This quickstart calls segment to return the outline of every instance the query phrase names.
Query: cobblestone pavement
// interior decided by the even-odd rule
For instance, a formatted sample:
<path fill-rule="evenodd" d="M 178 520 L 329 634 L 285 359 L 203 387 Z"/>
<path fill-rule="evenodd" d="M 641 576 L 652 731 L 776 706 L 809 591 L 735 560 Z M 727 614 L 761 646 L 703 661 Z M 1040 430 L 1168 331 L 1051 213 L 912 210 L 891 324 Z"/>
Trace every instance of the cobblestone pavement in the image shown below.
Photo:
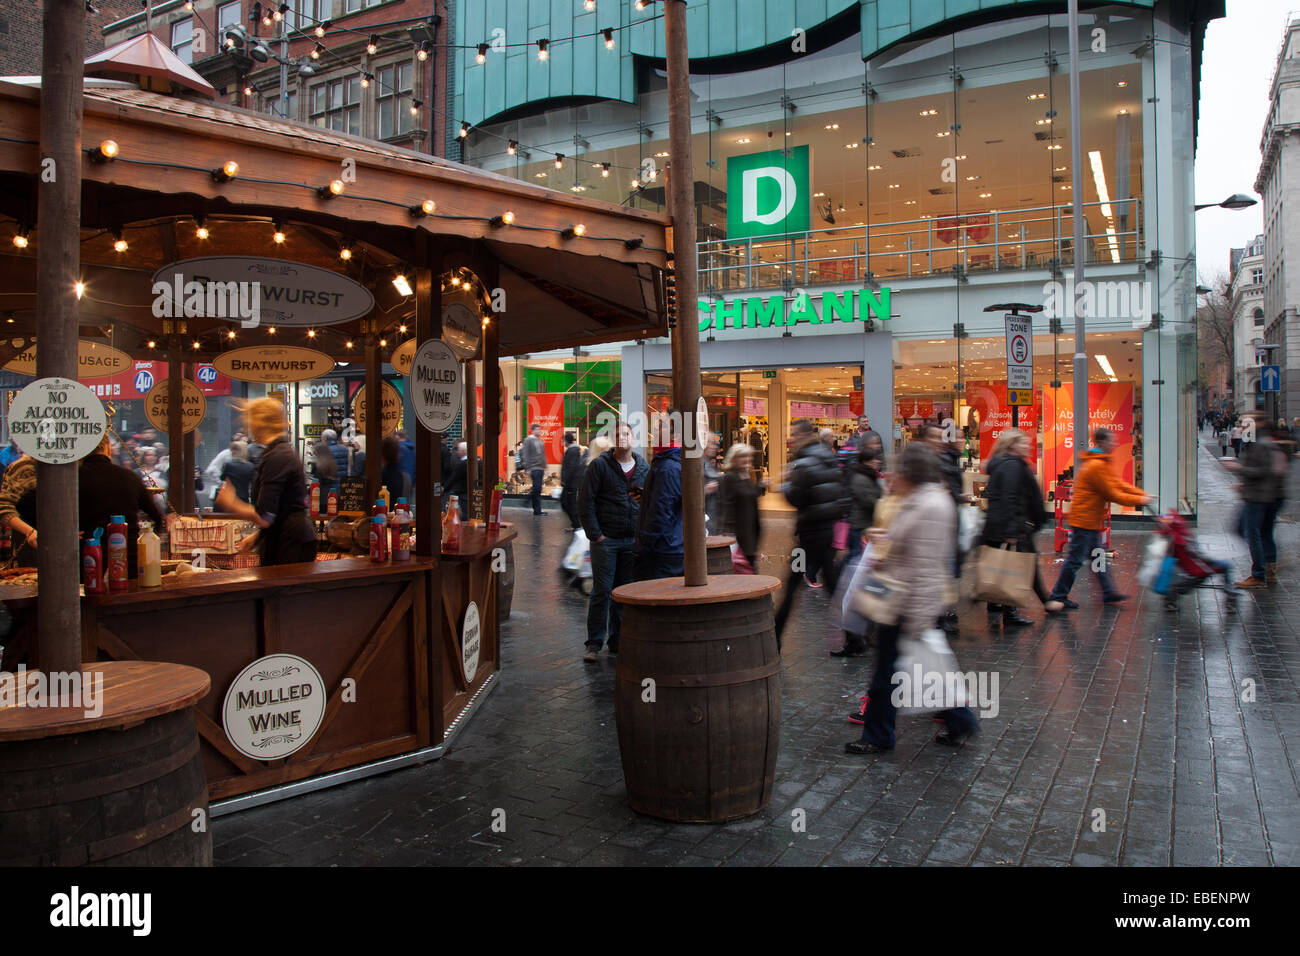
<path fill-rule="evenodd" d="M 871 658 L 831 659 L 824 591 L 800 593 L 785 641 L 782 730 L 774 799 L 760 815 L 728 825 L 673 825 L 640 816 L 626 807 L 613 712 L 614 660 L 581 663 L 586 599 L 558 583 L 556 569 L 569 533 L 559 513 L 538 520 L 519 510 L 518 575 L 513 615 L 504 631 L 501 681 L 442 760 L 214 820 L 215 860 L 223 865 L 846 865 L 881 864 L 1300 865 L 1300 794 L 1296 772 L 1300 743 L 1300 659 L 1296 507 L 1290 505 L 1279 527 L 1280 583 L 1268 592 L 1246 593 L 1232 612 L 1223 591 L 1195 590 L 1171 613 L 1133 581 L 1146 535 L 1117 532 L 1115 570 L 1122 589 L 1134 595 L 1122 608 L 1102 607 L 1093 575 L 1083 573 L 1073 592 L 1082 609 L 1048 621 L 1034 608 L 1035 626 L 1006 632 L 977 605 L 963 608 L 956 651 L 963 668 L 999 673 L 1001 712 L 983 721 L 983 735 L 956 751 L 931 743 L 935 726 L 928 717 L 901 717 L 895 752 L 863 758 L 842 752 L 860 729 L 846 721 L 871 673 Z M 1203 449 L 1200 459 L 1200 541 L 1245 570 L 1244 545 L 1224 531 L 1236 505 L 1224 470 Z M 777 573 L 791 543 L 789 516 L 765 517 L 765 572 Z M 506 832 L 493 832 L 493 812 L 505 810 Z M 1241 691 L 1254 681 L 1255 700 Z"/>

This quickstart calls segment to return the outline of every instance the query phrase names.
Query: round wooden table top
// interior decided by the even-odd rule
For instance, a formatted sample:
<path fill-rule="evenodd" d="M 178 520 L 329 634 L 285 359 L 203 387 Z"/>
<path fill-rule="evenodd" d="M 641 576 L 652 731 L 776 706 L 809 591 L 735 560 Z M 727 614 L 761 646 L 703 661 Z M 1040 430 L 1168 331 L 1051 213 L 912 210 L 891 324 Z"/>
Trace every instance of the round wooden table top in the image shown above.
<path fill-rule="evenodd" d="M 179 664 L 138 661 L 107 661 L 82 664 L 80 697 L 76 706 L 15 706 L 18 700 L 31 700 L 34 682 L 39 678 L 43 695 L 49 695 L 49 681 L 42 672 L 36 670 L 5 674 L 0 679 L 9 683 L 0 696 L 0 742 L 28 740 L 123 726 L 192 706 L 207 694 L 210 687 L 210 678 L 203 670 Z M 24 678 L 25 688 L 17 685 L 20 674 Z"/>
<path fill-rule="evenodd" d="M 774 577 L 763 575 L 709 575 L 707 587 L 686 587 L 683 577 L 677 577 L 642 581 L 623 585 L 613 591 L 613 599 L 621 604 L 649 606 L 722 603 L 746 600 L 761 597 L 779 589 L 780 581 Z"/>
<path fill-rule="evenodd" d="M 730 547 L 736 543 L 736 538 L 731 535 L 710 535 L 706 537 L 706 549 L 725 547 Z"/>

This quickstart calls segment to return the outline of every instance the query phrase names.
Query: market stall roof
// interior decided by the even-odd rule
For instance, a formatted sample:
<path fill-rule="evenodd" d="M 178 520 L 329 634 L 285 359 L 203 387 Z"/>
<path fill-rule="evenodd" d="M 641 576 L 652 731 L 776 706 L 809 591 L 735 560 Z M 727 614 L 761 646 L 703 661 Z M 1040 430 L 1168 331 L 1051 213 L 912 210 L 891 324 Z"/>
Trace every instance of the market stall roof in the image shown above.
<path fill-rule="evenodd" d="M 431 248 L 441 251 L 443 269 L 471 268 L 506 305 L 498 325 L 502 355 L 666 334 L 667 216 L 559 192 L 405 149 L 228 106 L 133 89 L 85 89 L 83 143 L 91 154 L 106 139 L 116 143 L 116 158 L 83 164 L 83 326 L 124 322 L 147 336 L 162 332 L 162 321 L 152 315 L 151 278 L 160 267 L 192 256 L 251 255 L 305 262 L 343 273 L 375 290 L 377 318 L 399 320 L 413 310 L 413 298 L 397 296 L 388 280 L 396 268 L 425 265 Z M 39 91 L 0 81 L 0 220 L 0 306 L 35 331 L 36 178 L 39 173 Z M 219 224 L 204 241 L 195 239 L 194 216 Z M 14 232 L 30 229 L 30 247 L 19 251 L 10 241 Z M 287 246 L 271 244 L 271 222 L 290 234 Z M 364 253 L 345 263 L 339 259 L 340 244 L 354 245 Z M 218 320 L 196 320 L 187 335 L 223 325 Z M 129 252 L 114 251 L 117 234 L 129 238 Z M 239 164 L 233 176 L 220 175 L 227 162 Z M 431 215 L 420 208 L 427 199 L 437 204 Z M 328 187 L 336 179 L 343 191 L 332 194 Z"/>
<path fill-rule="evenodd" d="M 85 62 L 85 74 L 111 77 L 124 75 L 162 81 L 168 85 L 186 88 L 214 100 L 217 92 L 205 79 L 187 65 L 152 33 L 146 32 L 91 56 Z"/>

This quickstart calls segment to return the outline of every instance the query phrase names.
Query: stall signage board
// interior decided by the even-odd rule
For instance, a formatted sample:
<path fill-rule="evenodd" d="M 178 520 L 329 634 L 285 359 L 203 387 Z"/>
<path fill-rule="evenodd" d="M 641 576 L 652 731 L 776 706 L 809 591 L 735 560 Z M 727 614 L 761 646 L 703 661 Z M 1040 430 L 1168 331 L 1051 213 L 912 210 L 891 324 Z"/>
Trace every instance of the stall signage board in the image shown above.
<path fill-rule="evenodd" d="M 1007 383 L 1008 389 L 1032 391 L 1033 387 L 1033 362 L 1032 321 L 1031 317 L 1017 314 L 1005 314 Z M 1015 404 L 1032 404 L 1029 402 L 1016 402 Z"/>
<path fill-rule="evenodd" d="M 285 758 L 305 746 L 321 726 L 327 701 L 324 681 L 315 667 L 304 658 L 289 654 L 273 654 L 253 661 L 236 677 L 226 692 L 223 708 L 223 725 L 227 738 L 241 753 L 258 760 L 267 761 Z"/>
<path fill-rule="evenodd" d="M 477 356 L 482 335 L 482 321 L 476 312 L 462 302 L 452 302 L 444 309 L 442 317 L 443 330 L 442 339 L 461 360 L 470 360 Z"/>
<path fill-rule="evenodd" d="M 9 410 L 9 433 L 22 451 L 41 462 L 49 464 L 64 464 L 77 461 L 92 453 L 99 445 L 108 423 L 102 404 L 86 386 L 72 380 L 55 377 L 36 380 L 24 388 L 12 399 Z"/>
<path fill-rule="evenodd" d="M 395 371 L 404 376 L 409 376 L 415 354 L 416 342 L 414 338 L 404 342 L 392 352 L 389 361 Z"/>
<path fill-rule="evenodd" d="M 195 430 L 203 420 L 206 414 L 206 399 L 198 385 L 187 379 L 182 379 L 182 433 L 187 434 Z M 164 433 L 169 429 L 169 382 L 163 380 L 154 385 L 148 392 L 145 398 L 146 417 L 155 428 Z"/>
<path fill-rule="evenodd" d="M 437 433 L 445 432 L 454 422 L 461 409 L 463 397 L 460 362 L 451 346 L 439 340 L 428 340 L 421 345 L 414 357 L 411 368 L 412 402 L 417 419 L 424 428 Z"/>
<path fill-rule="evenodd" d="M 347 477 L 340 480 L 340 492 L 339 511 L 344 514 L 363 515 L 369 511 L 365 492 L 366 484 L 365 479 L 361 477 Z"/>
<path fill-rule="evenodd" d="M 299 262 L 258 257 L 220 256 L 182 260 L 162 267 L 153 275 L 154 315 L 159 318 L 210 318 L 237 324 L 247 329 L 262 326 L 314 327 L 338 325 L 368 315 L 375 307 L 374 297 L 368 289 L 340 273 Z"/>
<path fill-rule="evenodd" d="M 303 424 L 302 429 L 304 439 L 310 440 L 317 443 L 320 440 L 324 430 L 328 427 L 326 424 Z"/>
<path fill-rule="evenodd" d="M 168 361 L 136 361 L 111 376 L 88 383 L 98 397 L 132 400 L 142 400 L 156 384 L 167 379 L 169 372 Z M 225 396 L 231 394 L 232 384 L 230 379 L 210 365 L 201 364 L 196 366 L 196 375 L 200 389 L 205 396 Z"/>
<path fill-rule="evenodd" d="M 124 352 L 105 344 L 79 339 L 78 346 L 78 380 L 101 378 L 112 376 L 130 368 L 133 360 Z M 36 345 L 32 345 L 3 366 L 5 370 L 25 375 L 36 375 Z"/>
<path fill-rule="evenodd" d="M 479 667 L 482 634 L 480 613 L 476 602 L 471 601 L 466 610 L 463 623 L 461 644 L 463 672 L 467 683 L 472 683 Z"/>
<path fill-rule="evenodd" d="M 299 382 L 319 378 L 334 370 L 334 358 L 312 349 L 284 346 L 252 346 L 232 350 L 216 356 L 212 363 L 217 371 L 232 379 L 246 382 L 265 383 Z"/>
<path fill-rule="evenodd" d="M 394 432 L 400 425 L 402 413 L 402 396 L 389 382 L 383 382 L 381 387 L 382 403 L 382 416 L 381 435 L 386 437 Z M 356 431 L 360 436 L 366 434 L 367 397 L 364 385 L 356 393 L 353 400 L 353 413 Z"/>

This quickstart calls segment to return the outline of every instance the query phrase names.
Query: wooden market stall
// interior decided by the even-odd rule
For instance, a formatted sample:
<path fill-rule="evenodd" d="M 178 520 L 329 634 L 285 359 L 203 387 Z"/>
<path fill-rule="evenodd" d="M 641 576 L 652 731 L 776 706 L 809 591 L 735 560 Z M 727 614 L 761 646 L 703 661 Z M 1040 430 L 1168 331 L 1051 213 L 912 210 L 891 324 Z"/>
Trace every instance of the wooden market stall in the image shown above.
<path fill-rule="evenodd" d="M 485 448 L 472 518 L 480 519 L 497 479 L 501 356 L 667 334 L 667 217 L 576 197 L 423 155 L 206 101 L 145 91 L 129 84 L 88 82 L 84 94 L 79 325 L 81 341 L 115 349 L 133 361 L 166 361 L 166 430 L 174 475 L 194 474 L 195 444 L 187 395 L 200 372 L 234 349 L 308 349 L 336 361 L 364 363 L 366 394 L 380 395 L 382 367 L 408 339 L 418 344 L 443 337 L 443 315 L 456 303 L 482 322 L 482 334 L 462 379 L 471 449 Z M 145 660 L 189 665 L 210 675 L 211 688 L 195 708 L 211 798 L 258 792 L 396 758 L 429 759 L 501 667 L 496 607 L 500 559 L 514 532 L 468 527 L 456 549 L 442 549 L 439 435 L 409 423 L 416 446 L 415 558 L 375 565 L 367 558 L 211 572 L 150 588 L 82 599 L 82 651 L 85 662 Z M 33 261 L 43 233 L 35 199 L 40 171 L 40 93 L 0 81 L 0 268 L 1 366 L 42 345 Z M 309 661 L 324 682 L 324 711 L 314 736 L 287 758 L 259 760 L 233 746 L 222 726 L 223 702 L 234 678 L 260 658 L 289 653 Z M 167 281 L 229 282 L 238 268 L 262 290 L 260 321 L 241 324 L 240 315 L 166 314 Z M 1 666 L 41 666 L 35 623 L 35 588 L 0 588 L 17 626 Z M 366 501 L 377 496 L 386 415 L 366 415 Z M 192 481 L 172 481 L 170 506 L 186 515 L 196 510 Z M 480 644 L 473 667 L 463 637 L 471 602 L 479 612 Z M 489 412 L 474 426 L 476 385 Z"/>

